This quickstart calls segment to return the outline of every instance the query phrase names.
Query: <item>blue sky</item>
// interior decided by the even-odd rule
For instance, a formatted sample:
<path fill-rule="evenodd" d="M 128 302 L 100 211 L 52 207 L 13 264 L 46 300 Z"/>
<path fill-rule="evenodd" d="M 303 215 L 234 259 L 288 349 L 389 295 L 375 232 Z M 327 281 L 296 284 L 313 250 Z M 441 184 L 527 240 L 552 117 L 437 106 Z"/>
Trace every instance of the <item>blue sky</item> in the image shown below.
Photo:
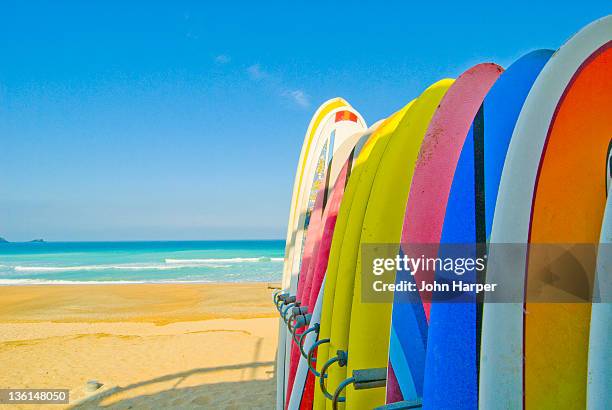
<path fill-rule="evenodd" d="M 437 2 L 197 2 L 78 1 L 70 2 L 8 2 L 1 3 L 0 13 L 0 235 L 14 241 L 42 237 L 51 240 L 92 240 L 284 238 L 294 173 L 303 136 L 311 116 L 321 101 L 342 95 L 371 123 L 394 112 L 439 78 L 456 76 L 477 62 L 493 61 L 505 66 L 524 53 L 537 48 L 558 48 L 573 32 L 610 11 L 609 2 L 589 1 L 561 7 L 557 2 L 463 2 L 444 6 Z"/>

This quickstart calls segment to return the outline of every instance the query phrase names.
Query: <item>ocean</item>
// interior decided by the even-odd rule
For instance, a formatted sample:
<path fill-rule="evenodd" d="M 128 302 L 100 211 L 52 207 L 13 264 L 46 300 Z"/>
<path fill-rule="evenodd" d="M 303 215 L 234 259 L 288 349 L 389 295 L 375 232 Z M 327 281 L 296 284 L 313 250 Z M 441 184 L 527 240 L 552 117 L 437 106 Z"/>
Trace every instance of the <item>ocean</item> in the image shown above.
<path fill-rule="evenodd" d="M 89 284 L 112 283 L 138 283 L 229 282 L 276 282 L 281 280 L 285 242 L 280 240 L 251 240 L 247 241 L 169 241 L 147 242 L 80 242 L 0 243 L 0 285 L 39 284 Z"/>

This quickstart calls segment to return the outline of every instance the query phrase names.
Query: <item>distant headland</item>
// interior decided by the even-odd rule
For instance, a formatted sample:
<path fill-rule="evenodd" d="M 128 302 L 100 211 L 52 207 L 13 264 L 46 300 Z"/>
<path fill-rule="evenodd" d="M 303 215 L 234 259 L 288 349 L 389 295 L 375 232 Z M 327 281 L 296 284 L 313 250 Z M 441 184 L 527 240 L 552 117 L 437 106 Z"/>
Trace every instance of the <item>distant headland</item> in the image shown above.
<path fill-rule="evenodd" d="M 26 242 L 29 243 L 44 243 L 45 241 L 45 240 L 41 238 L 37 238 Z M 10 243 L 10 241 L 9 241 L 3 237 L 0 237 L 0 243 Z"/>

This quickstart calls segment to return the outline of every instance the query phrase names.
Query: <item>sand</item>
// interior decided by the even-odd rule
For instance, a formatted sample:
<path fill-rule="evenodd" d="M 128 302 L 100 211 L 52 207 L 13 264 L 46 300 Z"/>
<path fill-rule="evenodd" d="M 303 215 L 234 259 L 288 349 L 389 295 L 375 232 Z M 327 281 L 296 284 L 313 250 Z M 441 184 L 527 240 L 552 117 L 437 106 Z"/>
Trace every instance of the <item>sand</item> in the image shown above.
<path fill-rule="evenodd" d="M 47 405 L 46 408 L 73 408 L 78 409 L 101 408 L 126 409 L 171 408 L 273 408 L 275 396 L 274 367 L 277 336 L 277 314 L 271 303 L 271 291 L 266 284 L 140 284 L 119 285 L 0 286 L 0 388 L 69 388 L 71 401 L 69 405 Z M 86 391 L 86 383 L 90 380 L 98 380 L 104 386 L 93 392 Z M 21 405 L 23 409 L 42 408 L 46 406 Z"/>

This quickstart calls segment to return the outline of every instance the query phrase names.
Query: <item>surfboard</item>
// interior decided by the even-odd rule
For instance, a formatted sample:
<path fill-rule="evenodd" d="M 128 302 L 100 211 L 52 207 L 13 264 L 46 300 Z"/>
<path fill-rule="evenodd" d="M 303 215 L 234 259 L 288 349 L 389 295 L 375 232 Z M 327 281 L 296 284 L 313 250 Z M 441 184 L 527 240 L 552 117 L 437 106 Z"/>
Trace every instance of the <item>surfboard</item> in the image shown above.
<path fill-rule="evenodd" d="M 453 256 L 483 258 L 485 250 L 482 246 L 488 239 L 497 193 L 499 177 L 502 171 L 508 145 L 516 120 L 533 82 L 553 52 L 549 50 L 538 50 L 521 58 L 502 74 L 490 90 L 478 112 L 464 144 L 454 177 L 446 210 L 441 239 L 441 244 L 463 244 L 446 246 L 442 245 L 440 257 Z M 478 375 L 482 310 L 475 293 L 471 292 L 450 303 L 437 302 L 432 305 L 431 310 L 425 378 L 424 406 L 435 408 L 461 409 L 478 408 Z M 472 268 L 460 278 L 453 273 L 436 272 L 436 282 L 450 282 L 460 279 L 465 283 L 482 282 L 484 271 L 478 272 Z M 445 386 L 444 393 L 434 386 L 443 382 Z"/>
<path fill-rule="evenodd" d="M 304 213 L 296 215 L 297 223 L 297 229 L 295 233 L 293 260 L 291 266 L 291 275 L 289 287 L 290 294 L 297 294 L 299 278 L 304 255 L 304 248 L 311 216 L 320 185 L 324 185 L 327 190 L 327 181 L 325 180 L 326 166 L 333 157 L 336 149 L 343 144 L 346 138 L 366 128 L 365 122 L 359 113 L 353 108 L 349 106 L 335 109 L 329 112 L 321 121 L 315 135 L 315 139 L 311 144 L 317 156 L 305 166 L 306 175 L 313 175 L 312 182 L 308 183 L 308 177 L 303 178 L 305 182 L 303 193 L 300 198 L 299 208 L 304 209 Z"/>
<path fill-rule="evenodd" d="M 361 262 L 363 246 L 369 244 L 378 244 L 399 243 L 406 203 L 416 161 L 428 125 L 443 96 L 454 81 L 446 78 L 427 88 L 408 111 L 392 135 L 377 169 L 370 193 L 358 199 L 368 203 L 361 229 L 361 234 L 358 242 L 354 243 L 357 251 L 357 262 L 354 268 L 354 289 L 350 292 L 353 300 L 350 315 L 349 335 L 346 343 L 348 354 L 348 361 L 345 375 L 351 375 L 353 370 L 387 367 L 391 305 L 387 303 L 367 303 L 362 300 L 362 266 Z M 385 388 L 357 390 L 350 384 L 346 390 L 346 409 L 368 409 L 384 403 Z"/>
<path fill-rule="evenodd" d="M 309 217 L 314 205 L 318 185 L 322 178 L 322 173 L 315 174 L 316 169 L 325 162 L 330 133 L 326 132 L 338 112 L 351 110 L 357 117 L 357 123 L 364 125 L 363 118 L 349 106 L 345 100 L 337 98 L 326 102 L 318 109 L 309 125 L 300 157 L 295 181 L 288 228 L 282 286 L 285 291 L 295 295 L 297 288 L 297 280 L 304 242 L 309 222 Z M 285 402 L 289 365 L 290 339 L 288 339 L 285 323 L 281 320 L 279 324 L 279 339 L 277 355 L 277 408 L 283 408 Z M 350 132 L 343 135 L 351 135 Z"/>
<path fill-rule="evenodd" d="M 348 178 L 350 175 L 354 160 L 367 140 L 380 124 L 381 120 L 367 130 L 352 136 L 334 153 L 338 160 L 333 163 L 337 164 L 342 158 L 347 158 L 343 167 L 336 173 L 333 166 L 330 170 L 331 180 L 335 180 L 334 186 L 329 194 L 323 217 L 321 229 L 321 238 L 317 247 L 316 256 L 310 268 L 310 293 L 304 302 L 308 307 L 308 312 L 312 314 L 310 325 L 318 324 L 320 320 L 322 301 L 322 287 L 338 212 Z M 304 357 L 298 352 L 298 364 L 288 407 L 289 409 L 304 408 L 312 408 L 314 381 L 312 375 L 308 374 L 308 365 Z M 305 340 L 304 346 L 306 352 L 316 340 L 316 334 L 310 333 Z"/>
<path fill-rule="evenodd" d="M 445 95 L 430 122 L 419 153 L 404 214 L 401 240 L 404 253 L 416 258 L 430 251 L 435 256 L 435 246 L 411 246 L 415 244 L 437 244 L 440 239 L 446 206 L 456 166 L 471 123 L 486 93 L 502 71 L 496 64 L 480 64 L 468 70 L 458 78 Z M 400 294 L 395 297 L 393 308 L 393 320 L 390 331 L 387 394 L 386 402 L 391 403 L 404 400 L 412 401 L 422 399 L 425 377 L 425 365 L 430 301 L 430 295 L 424 293 L 422 302 Z M 434 272 L 417 273 L 414 277 L 401 271 L 396 280 L 430 281 Z"/>
<path fill-rule="evenodd" d="M 574 276 L 574 280 L 582 280 L 590 295 L 594 279 L 596 262 L 594 253 L 587 258 L 574 252 L 570 244 L 577 243 L 596 245 L 599 241 L 606 198 L 605 182 L 601 176 L 601 168 L 612 134 L 612 30 L 609 30 L 609 42 L 594 53 L 584 62 L 572 78 L 558 104 L 551 123 L 539 167 L 533 201 L 529 238 L 529 243 L 568 243 L 564 257 L 574 257 L 582 262 L 586 272 L 586 277 Z M 525 345 L 524 383 L 525 383 L 525 407 L 561 407 L 573 401 L 580 407 L 586 404 L 586 393 L 589 326 L 591 313 L 590 296 L 584 293 L 584 303 L 526 303 L 524 319 Z M 528 293 L 539 285 L 541 264 L 530 255 L 526 283 Z M 581 198 L 578 204 L 560 200 L 569 197 Z M 561 362 L 555 354 L 567 354 Z M 557 383 L 552 383 L 549 377 L 557 377 Z M 569 172 L 569 167 L 575 167 L 574 172 Z M 561 390 L 558 383 L 565 384 Z M 576 140 L 584 141 L 576 145 Z"/>
<path fill-rule="evenodd" d="M 285 254 L 285 261 L 283 269 L 282 287 L 285 288 L 288 286 L 290 279 L 291 265 L 293 249 L 296 227 L 296 212 L 303 187 L 301 182 L 304 178 L 304 169 L 312 153 L 311 148 L 312 141 L 318 129 L 321 122 L 332 110 L 349 105 L 343 98 L 334 98 L 323 103 L 317 110 L 313 116 L 308 126 L 300 154 L 294 181 L 286 239 Z"/>
<path fill-rule="evenodd" d="M 326 226 L 330 213 L 336 214 L 344 191 L 345 182 L 352 165 L 353 152 L 355 147 L 364 137 L 364 132 L 358 132 L 348 137 L 340 134 L 356 127 L 345 127 L 344 131 L 335 128 L 332 132 L 339 137 L 342 143 L 336 148 L 327 166 L 324 185 L 319 188 L 315 209 L 312 215 L 302 261 L 297 294 L 297 299 L 304 308 L 311 307 L 311 290 L 314 284 L 317 288 L 315 292 L 317 295 L 322 280 L 322 276 L 314 280 L 313 275 L 319 260 L 319 250 L 325 231 L 330 229 Z M 288 380 L 287 406 L 291 397 L 296 372 L 301 354 L 297 345 L 294 342 L 291 346 L 290 366 Z M 344 115 L 345 111 L 339 111 L 334 120 L 336 125 L 343 121 L 350 121 L 357 117 Z M 312 308 L 307 311 L 312 314 Z M 335 172 L 338 168 L 341 172 Z M 295 334 L 301 334 L 300 330 Z"/>
<path fill-rule="evenodd" d="M 332 164 L 330 182 L 333 181 L 334 186 L 333 191 L 327 195 L 328 200 L 323 217 L 324 223 L 321 228 L 322 239 L 317 245 L 315 262 L 310 266 L 308 286 L 305 291 L 309 294 L 308 300 L 312 301 L 316 299 L 327 267 L 328 257 L 338 212 L 349 177 L 353 168 L 354 160 L 359 154 L 364 145 L 382 122 L 382 120 L 376 123 L 367 130 L 356 134 L 349 138 L 338 150 L 334 155 L 338 158 Z M 338 172 L 334 172 L 334 166 L 339 166 L 342 160 L 345 160 L 344 165 Z"/>
<path fill-rule="evenodd" d="M 340 206 L 330 249 L 329 259 L 325 279 L 325 288 L 321 313 L 319 339 L 329 339 L 332 328 L 332 317 L 335 300 L 335 289 L 338 278 L 338 270 L 343 243 L 346 236 L 346 231 L 349 224 L 349 219 L 353 205 L 353 199 L 361 184 L 365 183 L 368 179 L 367 174 L 364 178 L 364 182 L 360 180 L 368 163 L 380 160 L 380 151 L 387 142 L 388 136 L 396 127 L 411 103 L 390 117 L 381 124 L 364 145 L 356 160 Z M 317 361 L 316 368 L 320 373 L 322 364 L 327 361 L 330 350 L 329 344 L 322 344 L 317 351 Z M 321 409 L 326 408 L 326 400 L 320 389 L 315 389 L 315 395 L 314 408 Z"/>
<path fill-rule="evenodd" d="M 320 153 L 317 158 L 305 167 L 305 173 L 313 175 L 312 183 L 305 186 L 307 195 L 301 195 L 302 207 L 306 212 L 298 217 L 298 228 L 296 232 L 292 266 L 291 279 L 289 286 L 289 293 L 296 296 L 297 305 L 302 303 L 302 295 L 307 275 L 300 276 L 300 272 L 307 273 L 315 245 L 319 237 L 318 227 L 322 210 L 323 203 L 319 203 L 319 208 L 315 207 L 317 195 L 320 191 L 322 199 L 328 187 L 327 170 L 333 162 L 335 152 L 349 136 L 365 128 L 365 123 L 357 111 L 350 107 L 342 107 L 332 111 L 321 121 L 312 144 L 315 151 Z M 285 337 L 285 359 L 286 389 L 289 388 L 293 373 L 290 367 L 290 359 L 293 341 L 292 337 Z M 290 394 L 285 394 L 287 401 Z"/>
<path fill-rule="evenodd" d="M 428 408 L 463 409 L 477 408 L 478 385 L 477 380 L 477 333 L 478 315 L 475 294 L 464 295 L 465 300 L 445 303 L 441 300 L 436 301 L 430 305 L 429 327 L 426 354 L 423 397 L 423 405 Z M 455 170 L 450 190 L 447 194 L 447 205 L 444 213 L 440 244 L 474 244 L 486 242 L 484 223 L 484 193 L 483 187 L 484 165 L 484 132 L 486 128 L 482 103 L 490 88 L 498 78 L 502 71 L 501 66 L 489 67 L 480 85 L 471 87 L 472 93 L 470 97 L 464 99 L 465 116 L 462 122 L 456 122 L 453 128 L 458 132 L 467 132 Z M 477 258 L 481 249 L 474 246 L 456 245 L 450 249 L 440 247 L 438 258 L 457 256 Z M 450 282 L 457 278 L 453 272 L 435 271 L 435 281 L 439 283 Z M 460 279 L 466 283 L 477 283 L 476 270 L 470 269 L 465 271 Z M 445 385 L 444 389 L 439 388 L 441 382 Z"/>
<path fill-rule="evenodd" d="M 301 193 L 304 168 L 311 154 L 311 143 L 317 129 L 322 119 L 332 110 L 349 105 L 344 99 L 339 98 L 335 98 L 325 102 L 317 109 L 310 122 L 305 135 L 298 162 L 296 173 L 294 180 L 286 238 L 285 253 L 281 286 L 284 290 L 288 290 L 289 283 L 291 278 L 291 267 L 296 227 L 296 212 L 302 212 L 302 210 L 297 211 L 299 199 Z M 286 385 L 284 372 L 286 352 L 285 353 L 286 339 L 286 335 L 284 322 L 280 321 L 279 326 L 279 330 L 276 367 L 277 382 L 276 395 L 276 408 L 279 410 L 284 407 Z"/>
<path fill-rule="evenodd" d="M 322 195 L 318 195 L 319 191 L 323 193 L 322 187 L 325 179 L 325 165 L 327 158 L 330 140 L 325 140 L 321 138 L 322 141 L 318 141 L 322 146 L 317 145 L 315 149 L 319 150 L 318 158 L 314 165 L 310 169 L 313 173 L 312 182 L 308 195 L 303 195 L 305 213 L 299 217 L 299 223 L 304 225 L 296 231 L 296 249 L 293 254 L 293 257 L 291 279 L 288 290 L 290 295 L 295 295 L 298 303 L 300 298 L 299 273 L 304 266 L 306 270 L 311 258 L 313 243 L 317 232 L 318 219 L 320 218 L 322 202 L 321 203 Z M 293 340 L 290 336 L 283 320 L 281 320 L 282 331 L 286 334 L 284 350 L 285 399 L 290 395 L 288 391 L 290 378 L 290 358 Z M 286 310 L 292 305 L 288 305 L 281 312 L 283 319 L 287 317 Z M 320 135 L 326 135 L 321 132 Z M 317 205 L 317 196 L 319 200 Z M 307 166 L 307 173 L 309 169 Z"/>
<path fill-rule="evenodd" d="M 600 239 L 597 262 L 597 274 L 594 287 L 595 300 L 592 307 L 589 343 L 587 395 L 587 408 L 591 410 L 605 410 L 609 405 L 609 396 L 612 389 L 612 350 L 610 346 L 610 336 L 612 332 L 612 191 L 610 182 L 612 181 L 612 140 L 611 142 L 606 167 L 607 199 Z"/>
<path fill-rule="evenodd" d="M 441 243 L 482 243 L 489 238 L 499 182 L 510 138 L 517 118 L 533 82 L 553 52 L 549 50 L 538 50 L 524 56 L 511 65 L 499 78 L 488 93 L 466 140 L 456 169 L 446 211 Z M 473 303 L 437 303 L 433 305 L 430 326 L 426 379 L 427 392 L 423 402 L 428 406 L 450 408 L 478 408 L 478 371 L 481 313 L 473 294 Z M 445 385 L 444 395 L 433 386 L 442 379 Z M 477 278 L 474 272 L 470 272 L 470 277 L 461 280 L 474 282 Z M 479 249 L 465 246 L 465 252 L 474 252 L 474 258 Z M 438 280 L 451 279 L 439 274 Z M 443 350 L 443 357 L 435 357 Z"/>
<path fill-rule="evenodd" d="M 344 165 L 348 156 L 347 148 L 343 148 L 342 154 L 337 153 L 339 146 L 344 146 L 347 139 L 364 128 L 364 122 L 360 121 L 358 114 L 352 109 L 347 108 L 333 112 L 333 116 L 322 122 L 323 125 L 319 135 L 328 136 L 319 159 L 314 170 L 315 180 L 312 185 L 310 197 L 307 198 L 309 202 L 304 220 L 303 248 L 301 252 L 294 252 L 294 265 L 297 272 L 292 277 L 290 291 L 296 295 L 296 300 L 299 304 L 304 302 L 303 292 L 309 293 L 309 279 L 308 274 L 311 260 L 315 255 L 316 248 L 320 237 L 319 225 L 329 191 L 335 182 L 336 173 L 334 178 L 329 177 L 332 169 Z M 299 241 L 299 231 L 297 237 Z M 326 154 L 327 158 L 323 158 Z"/>
<path fill-rule="evenodd" d="M 491 233 L 491 243 L 535 244 L 540 243 L 598 243 L 605 203 L 605 185 L 601 177 L 601 165 L 612 131 L 612 94 L 603 90 L 612 90 L 610 70 L 611 64 L 612 17 L 606 17 L 587 26 L 567 42 L 551 57 L 536 80 L 524 104 L 512 136 L 502 173 Z M 591 310 L 589 303 L 493 303 L 485 306 L 482 330 L 482 357 L 480 371 L 480 405 L 486 408 L 580 408 L 586 406 L 588 333 Z M 525 252 L 521 257 L 505 258 L 491 250 L 487 268 L 487 281 L 518 294 L 530 294 L 530 283 L 540 267 Z M 592 266 L 586 270 L 594 274 L 595 260 L 582 262 Z M 568 201 L 567 198 L 580 198 L 580 201 Z"/>
<path fill-rule="evenodd" d="M 339 231 L 337 226 L 331 251 L 333 253 L 336 235 L 341 239 L 339 254 L 330 253 L 330 266 L 328 266 L 328 276 L 336 275 L 335 288 L 332 295 L 328 280 L 326 284 L 325 299 L 330 295 L 333 302 L 329 318 L 323 317 L 321 323 L 322 327 L 328 319 L 330 330 L 329 335 L 330 343 L 319 348 L 317 359 L 317 370 L 321 371 L 320 366 L 339 350 L 346 350 L 344 341 L 347 336 L 349 323 L 347 316 L 350 312 L 350 304 L 353 296 L 346 289 L 352 289 L 355 277 L 354 271 L 357 255 L 357 250 L 353 242 L 359 239 L 363 217 L 367 206 L 367 201 L 356 199 L 362 197 L 364 193 L 369 194 L 376 170 L 392 134 L 396 129 L 409 107 L 405 107 L 402 111 L 391 117 L 392 121 L 383 124 L 375 136 L 375 144 L 369 144 L 371 150 L 367 152 L 363 166 L 355 171 L 348 185 L 355 183 L 355 189 L 350 198 L 351 201 L 343 231 Z M 337 368 L 331 368 L 327 384 L 335 387 L 345 375 L 340 375 Z M 329 408 L 330 404 L 328 400 L 324 399 L 323 405 Z M 345 203 L 349 198 L 345 198 L 340 209 L 345 208 Z M 322 350 L 329 352 L 329 356 L 323 356 Z M 317 388 L 315 395 L 321 394 L 321 390 Z M 320 338 L 324 337 L 321 331 Z"/>

